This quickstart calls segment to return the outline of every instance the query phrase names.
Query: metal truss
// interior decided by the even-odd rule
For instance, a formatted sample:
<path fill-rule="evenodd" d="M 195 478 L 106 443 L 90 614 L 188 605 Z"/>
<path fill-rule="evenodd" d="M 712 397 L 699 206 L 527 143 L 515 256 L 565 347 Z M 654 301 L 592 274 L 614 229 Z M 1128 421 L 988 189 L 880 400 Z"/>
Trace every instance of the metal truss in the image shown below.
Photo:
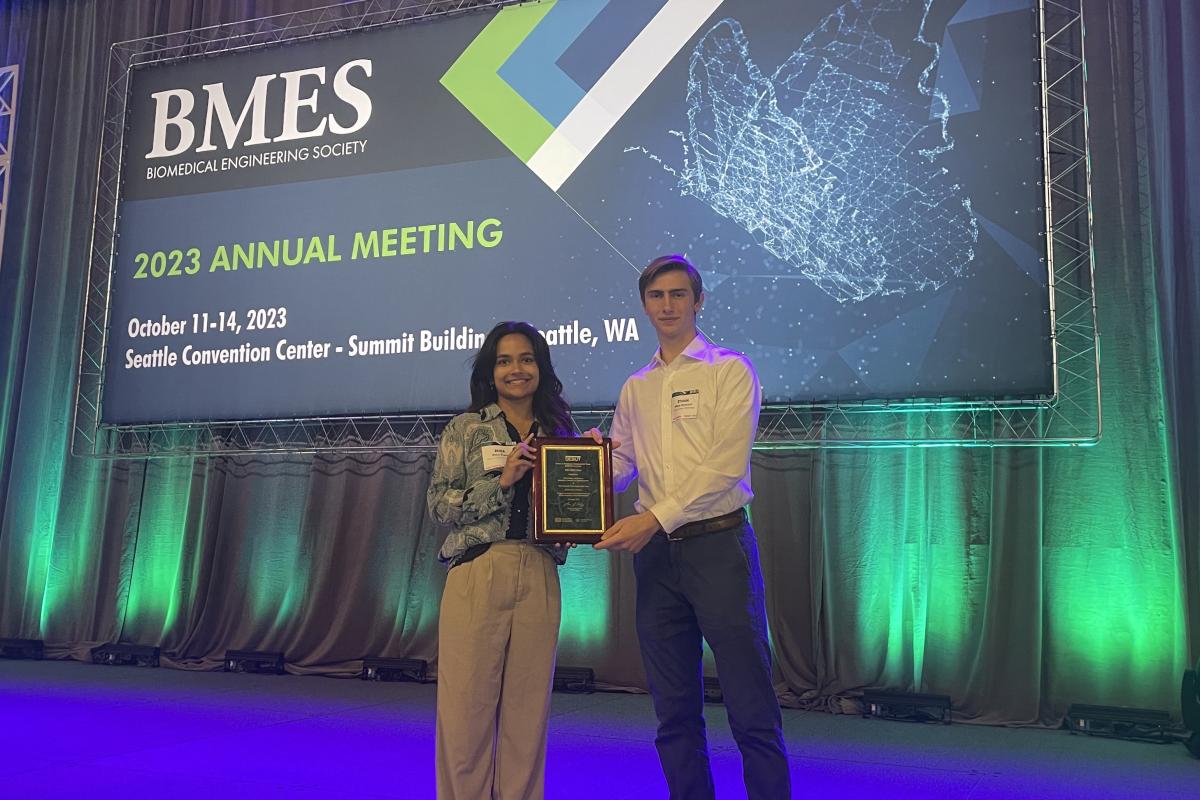
<path fill-rule="evenodd" d="M 1038 0 L 1043 158 L 1048 271 L 1055 383 L 1054 396 L 1043 400 L 914 400 L 769 406 L 762 410 L 756 449 L 798 449 L 840 447 L 1088 445 L 1098 441 L 1101 433 L 1098 336 L 1093 279 L 1091 192 L 1084 58 L 1083 0 Z M 73 453 L 107 458 L 200 456 L 242 453 L 298 453 L 328 451 L 375 451 L 431 448 L 450 413 L 110 426 L 100 422 L 109 298 L 119 200 L 124 121 L 131 71 L 135 67 L 440 17 L 458 12 L 518 4 L 517 0 L 364 0 L 352 3 L 123 42 L 113 46 L 103 124 L 72 445 Z M 575 414 L 580 429 L 607 426 L 611 411 L 589 411 Z"/>
<path fill-rule="evenodd" d="M 16 128 L 16 107 L 19 69 L 16 64 L 0 68 L 0 257 L 3 253 L 5 223 L 7 215 L 9 188 L 11 181 L 11 157 Z"/>
<path fill-rule="evenodd" d="M 454 414 L 439 414 L 311 418 L 149 425 L 105 425 L 100 428 L 100 440 L 94 454 L 102 457 L 129 458 L 229 455 L 248 453 L 307 453 L 328 451 L 351 452 L 368 452 L 435 449 L 439 432 Z M 580 432 L 595 427 L 606 428 L 611 420 L 611 411 L 582 411 L 573 415 Z"/>
<path fill-rule="evenodd" d="M 360 0 L 353 2 L 132 40 L 114 44 L 114 59 L 125 56 L 125 66 L 131 67 L 271 45 L 342 34 L 402 23 L 410 23 L 477 9 L 498 8 L 529 0 Z"/>

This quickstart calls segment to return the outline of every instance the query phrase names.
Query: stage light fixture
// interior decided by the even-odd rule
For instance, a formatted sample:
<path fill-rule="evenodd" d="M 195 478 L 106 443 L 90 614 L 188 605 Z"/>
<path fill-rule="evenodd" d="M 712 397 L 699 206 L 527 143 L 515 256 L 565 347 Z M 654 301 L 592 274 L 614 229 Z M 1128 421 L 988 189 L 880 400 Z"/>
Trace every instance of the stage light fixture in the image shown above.
<path fill-rule="evenodd" d="M 894 692 L 874 690 L 868 690 L 863 693 L 863 717 L 874 717 L 899 721 L 951 724 L 951 699 L 948 695 Z"/>
<path fill-rule="evenodd" d="M 122 643 L 109 643 L 91 649 L 90 653 L 93 664 L 128 666 L 151 667 L 159 667 L 160 648 L 153 646 Z"/>
<path fill-rule="evenodd" d="M 591 668 L 581 667 L 567 667 L 561 666 L 555 668 L 553 680 L 553 690 L 566 693 L 581 694 L 595 692 L 595 683 L 594 672 Z"/>
<path fill-rule="evenodd" d="M 44 656 L 44 644 L 43 640 L 23 639 L 7 639 L 0 639 L 0 658 L 9 659 L 25 659 L 42 660 Z"/>
<path fill-rule="evenodd" d="M 228 650 L 224 658 L 224 670 L 228 672 L 240 672 L 258 674 L 285 674 L 285 661 L 283 652 Z"/>
<path fill-rule="evenodd" d="M 704 701 L 707 703 L 719 704 L 723 703 L 723 691 L 719 679 L 716 677 L 705 676 L 703 679 L 703 687 Z"/>
<path fill-rule="evenodd" d="M 1079 733 L 1091 736 L 1157 743 L 1173 742 L 1176 737 L 1168 712 L 1159 710 L 1078 704 L 1072 704 L 1067 711 L 1067 726 L 1072 733 Z"/>
<path fill-rule="evenodd" d="M 364 680 L 371 680 L 387 682 L 412 682 L 423 683 L 427 682 L 428 665 L 427 661 L 418 659 L 369 657 L 363 660 L 360 678 Z"/>

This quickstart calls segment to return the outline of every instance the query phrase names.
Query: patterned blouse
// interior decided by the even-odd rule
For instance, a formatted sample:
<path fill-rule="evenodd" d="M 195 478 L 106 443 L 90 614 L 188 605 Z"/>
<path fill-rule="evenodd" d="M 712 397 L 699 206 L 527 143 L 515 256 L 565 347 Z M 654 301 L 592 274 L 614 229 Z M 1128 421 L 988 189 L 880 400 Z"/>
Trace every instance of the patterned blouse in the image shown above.
<path fill-rule="evenodd" d="M 508 432 L 504 417 L 498 405 L 491 404 L 477 412 L 467 412 L 452 418 L 442 433 L 427 499 L 429 512 L 433 520 L 452 527 L 437 557 L 450 567 L 470 548 L 478 544 L 505 540 L 509 524 L 509 514 L 514 488 L 502 489 L 499 484 L 501 469 L 484 470 L 483 447 L 491 445 L 515 445 Z M 566 549 L 540 544 L 560 564 L 566 560 Z"/>

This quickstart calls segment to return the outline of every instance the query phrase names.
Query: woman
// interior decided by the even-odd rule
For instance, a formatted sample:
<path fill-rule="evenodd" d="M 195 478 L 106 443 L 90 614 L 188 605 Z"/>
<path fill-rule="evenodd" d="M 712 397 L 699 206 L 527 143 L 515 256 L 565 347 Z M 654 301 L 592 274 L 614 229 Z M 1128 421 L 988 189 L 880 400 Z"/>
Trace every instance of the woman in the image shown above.
<path fill-rule="evenodd" d="M 437 701 L 437 795 L 446 800 L 520 800 L 543 797 L 546 734 L 561 606 L 557 566 L 565 560 L 566 550 L 533 545 L 528 540 L 531 484 L 535 450 L 530 443 L 535 436 L 571 435 L 572 423 L 545 339 L 527 322 L 503 322 L 491 329 L 474 360 L 470 383 L 471 405 L 451 421 L 443 432 L 427 500 L 432 518 L 452 527 L 438 558 L 450 566 L 440 610 Z"/>

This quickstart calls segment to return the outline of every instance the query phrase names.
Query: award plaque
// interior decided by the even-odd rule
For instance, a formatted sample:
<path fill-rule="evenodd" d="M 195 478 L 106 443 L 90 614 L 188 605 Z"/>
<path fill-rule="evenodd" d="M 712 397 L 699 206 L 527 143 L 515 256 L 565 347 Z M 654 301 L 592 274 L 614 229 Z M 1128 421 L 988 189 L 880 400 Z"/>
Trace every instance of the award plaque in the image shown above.
<path fill-rule="evenodd" d="M 590 437 L 564 438 L 537 438 L 533 443 L 537 449 L 537 459 L 533 471 L 533 541 L 539 543 L 595 543 L 614 521 L 611 457 L 611 440 L 605 438 L 601 444 Z"/>

